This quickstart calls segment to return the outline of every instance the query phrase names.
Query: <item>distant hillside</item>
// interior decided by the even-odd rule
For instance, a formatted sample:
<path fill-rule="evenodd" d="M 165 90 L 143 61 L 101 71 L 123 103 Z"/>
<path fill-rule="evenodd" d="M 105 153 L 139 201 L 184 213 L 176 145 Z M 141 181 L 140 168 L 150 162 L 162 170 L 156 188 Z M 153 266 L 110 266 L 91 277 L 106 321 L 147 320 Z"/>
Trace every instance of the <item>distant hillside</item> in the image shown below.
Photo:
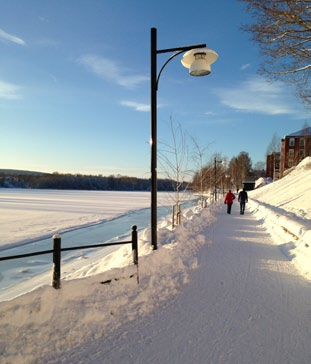
<path fill-rule="evenodd" d="M 121 191 L 150 191 L 150 179 L 146 179 L 123 176 L 116 176 L 112 175 L 107 177 L 102 176 L 84 175 L 77 174 L 75 175 L 70 174 L 48 173 L 18 170 L 0 169 L 0 188 L 18 188 L 41 189 L 81 190 L 98 190 Z M 176 184 L 177 183 L 169 179 L 158 179 L 158 191 L 173 191 Z"/>
<path fill-rule="evenodd" d="M 0 174 L 9 175 L 34 175 L 41 176 L 46 174 L 46 173 L 34 171 L 23 170 L 7 169 L 0 169 Z"/>

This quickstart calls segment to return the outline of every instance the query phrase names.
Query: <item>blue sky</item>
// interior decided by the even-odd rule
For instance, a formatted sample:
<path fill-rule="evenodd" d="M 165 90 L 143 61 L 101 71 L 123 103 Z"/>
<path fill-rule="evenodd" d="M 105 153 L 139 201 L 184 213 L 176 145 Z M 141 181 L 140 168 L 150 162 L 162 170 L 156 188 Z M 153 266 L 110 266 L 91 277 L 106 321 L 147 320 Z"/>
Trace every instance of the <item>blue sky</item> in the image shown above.
<path fill-rule="evenodd" d="M 186 3 L 175 0 L 110 0 L 0 0 L 0 168 L 24 169 L 48 172 L 127 175 L 150 178 L 150 28 L 157 27 L 158 49 L 163 49 L 203 43 L 218 53 L 219 58 L 212 66 L 212 74 L 206 77 L 191 77 L 178 56 L 167 65 L 161 76 L 158 93 L 158 143 L 170 141 L 170 119 L 177 123 L 203 147 L 208 146 L 207 160 L 217 153 L 229 160 L 243 151 L 248 152 L 253 163 L 264 161 L 267 148 L 275 133 L 280 137 L 301 129 L 310 116 L 288 86 L 280 82 L 270 83 L 256 73 L 261 59 L 256 45 L 250 42 L 248 35 L 241 32 L 239 26 L 249 18 L 238 0 L 196 0 Z M 157 57 L 159 69 L 170 55 L 164 54 Z"/>

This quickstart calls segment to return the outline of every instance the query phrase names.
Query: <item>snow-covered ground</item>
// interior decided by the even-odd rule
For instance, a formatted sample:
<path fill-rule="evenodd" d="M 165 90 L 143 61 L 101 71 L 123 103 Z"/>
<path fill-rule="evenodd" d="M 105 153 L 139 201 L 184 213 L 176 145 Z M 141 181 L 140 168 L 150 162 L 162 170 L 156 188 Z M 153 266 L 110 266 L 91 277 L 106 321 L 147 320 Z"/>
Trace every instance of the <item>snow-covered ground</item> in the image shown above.
<path fill-rule="evenodd" d="M 131 250 L 126 246 L 98 261 L 91 261 L 63 281 L 60 291 L 46 285 L 10 301 L 0 303 L 0 363 L 153 363 L 272 364 L 287 363 L 310 364 L 311 314 L 310 266 L 311 260 L 310 222 L 311 212 L 311 158 L 307 158 L 285 178 L 249 193 L 249 201 L 245 215 L 238 215 L 238 203 L 234 203 L 232 215 L 227 215 L 223 204 L 209 206 L 202 210 L 198 208 L 185 211 L 182 224 L 172 231 L 169 217 L 163 220 L 158 233 L 159 249 L 153 252 L 150 247 L 150 229 L 139 234 L 139 271 L 131 262 Z M 14 207 L 8 203 L 6 211 L 8 235 L 13 235 L 23 229 L 14 218 Z M 72 203 L 70 226 L 87 222 L 77 214 L 76 221 L 72 213 L 76 209 Z M 31 235 L 32 205 L 27 211 L 29 238 Z M 43 216 L 38 212 L 43 226 L 48 226 Z M 36 227 L 34 235 L 40 234 L 40 229 Z"/>

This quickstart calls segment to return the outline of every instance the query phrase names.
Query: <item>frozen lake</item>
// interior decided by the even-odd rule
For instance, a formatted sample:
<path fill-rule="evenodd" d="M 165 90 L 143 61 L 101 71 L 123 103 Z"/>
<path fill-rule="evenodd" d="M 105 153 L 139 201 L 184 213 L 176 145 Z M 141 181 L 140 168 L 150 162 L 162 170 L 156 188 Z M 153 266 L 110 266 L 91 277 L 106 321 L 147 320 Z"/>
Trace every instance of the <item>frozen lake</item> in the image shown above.
<path fill-rule="evenodd" d="M 130 192 L 126 193 L 97 191 L 98 193 L 91 191 L 82 192 L 70 191 L 40 191 L 18 190 L 11 191 L 2 189 L 0 196 L 3 202 L 2 207 L 14 214 L 14 206 L 18 213 L 23 210 L 28 225 L 33 215 L 34 238 L 26 228 L 28 243 L 21 235 L 22 225 L 17 229 L 13 222 L 11 214 L 7 214 L 8 224 L 12 223 L 11 230 L 7 225 L 7 230 L 11 231 L 11 245 L 2 244 L 0 251 L 1 256 L 6 256 L 30 253 L 37 251 L 51 250 L 53 246 L 53 233 L 59 233 L 53 230 L 46 238 L 46 218 L 50 217 L 55 225 L 61 228 L 62 247 L 81 246 L 85 245 L 130 240 L 131 226 L 136 224 L 139 232 L 150 225 L 150 208 L 141 206 L 150 205 L 149 192 L 139 193 Z M 36 286 L 44 284 L 50 284 L 52 268 L 52 254 L 37 256 L 6 261 L 1 261 L 0 280 L 0 299 L 7 299 L 8 295 L 21 290 L 21 286 L 25 284 L 25 291 L 29 290 L 30 286 Z M 69 252 L 62 252 L 62 276 L 75 271 L 91 260 L 100 259 L 120 247 L 104 247 L 106 248 L 77 250 Z M 167 194 L 160 194 L 158 216 L 159 221 L 164 217 L 171 214 L 171 202 Z M 70 208 L 69 215 L 74 210 L 76 221 L 63 222 L 63 214 L 59 212 L 65 206 Z M 196 203 L 196 199 L 189 199 L 184 203 L 184 207 L 189 207 Z M 42 225 L 42 240 L 35 237 L 41 234 L 37 227 Z M 104 219 L 99 214 L 99 207 L 105 210 Z M 49 215 L 53 210 L 62 222 L 56 221 L 54 215 Z M 14 230 L 18 230 L 18 239 L 14 240 Z M 89 220 L 87 225 L 80 227 L 79 223 Z M 38 212 L 42 214 L 40 219 L 38 216 Z M 107 201 L 104 207 L 103 201 Z M 19 224 L 23 224 L 23 218 Z M 84 211 L 88 212 L 87 217 Z M 90 220 L 91 215 L 94 221 Z M 83 207 L 87 205 L 87 209 Z"/>

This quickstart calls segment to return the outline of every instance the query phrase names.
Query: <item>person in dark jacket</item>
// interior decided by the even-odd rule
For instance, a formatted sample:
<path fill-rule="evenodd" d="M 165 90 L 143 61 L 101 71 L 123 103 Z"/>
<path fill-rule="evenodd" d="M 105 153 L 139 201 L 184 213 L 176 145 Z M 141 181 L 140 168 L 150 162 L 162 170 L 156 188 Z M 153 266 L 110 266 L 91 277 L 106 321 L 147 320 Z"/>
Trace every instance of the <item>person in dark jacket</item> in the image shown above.
<path fill-rule="evenodd" d="M 230 214 L 231 214 L 231 209 L 233 202 L 234 198 L 235 200 L 235 195 L 230 191 L 232 190 L 229 190 L 225 197 L 224 203 L 227 204 L 227 213 Z"/>
<path fill-rule="evenodd" d="M 248 195 L 244 187 L 242 191 L 241 190 L 238 196 L 238 200 L 240 203 L 240 214 L 244 214 L 245 209 L 245 205 L 247 201 L 248 203 Z"/>

